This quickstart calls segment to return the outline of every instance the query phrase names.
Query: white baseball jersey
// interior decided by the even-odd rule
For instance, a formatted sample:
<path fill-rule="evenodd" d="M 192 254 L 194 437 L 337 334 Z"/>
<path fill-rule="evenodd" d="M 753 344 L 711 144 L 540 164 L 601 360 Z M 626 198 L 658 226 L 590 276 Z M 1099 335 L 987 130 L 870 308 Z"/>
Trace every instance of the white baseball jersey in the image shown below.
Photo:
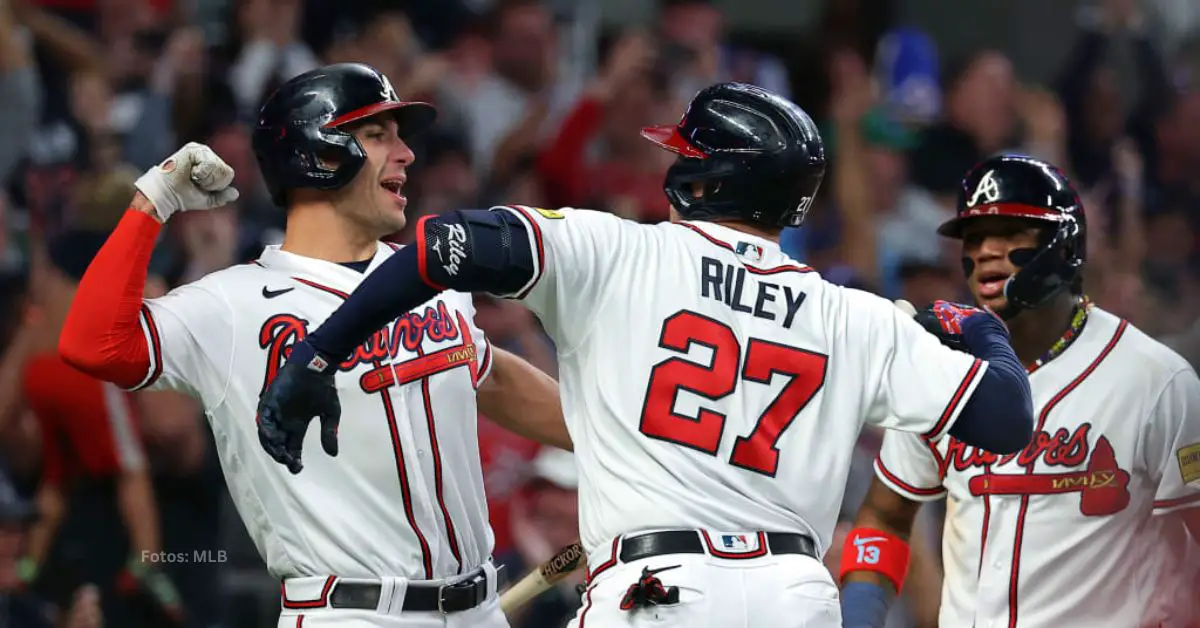
<path fill-rule="evenodd" d="M 308 576 L 442 578 L 473 570 L 491 557 L 493 538 L 488 520 L 477 439 L 476 389 L 488 375 L 491 354 L 482 331 L 474 325 L 471 296 L 448 291 L 387 325 L 343 363 L 335 377 L 342 410 L 338 458 L 328 457 L 319 445 L 319 427 L 313 423 L 305 442 L 304 471 L 295 476 L 261 450 L 255 418 L 260 394 L 284 363 L 291 346 L 326 319 L 366 275 L 339 264 L 293 255 L 272 245 L 256 262 L 219 271 L 144 304 L 142 322 L 152 354 L 150 371 L 141 387 L 182 391 L 200 399 L 209 420 L 232 498 L 270 572 L 277 577 Z M 372 271 L 393 253 L 392 247 L 381 243 L 366 272 Z"/>
<path fill-rule="evenodd" d="M 864 422 L 938 437 L 949 429 L 986 368 L 986 363 L 948 349 L 885 299 L 825 282 L 815 272 L 784 255 L 776 243 L 708 222 L 643 225 L 600 212 L 574 209 L 548 210 L 511 206 L 529 231 L 538 270 L 528 284 L 510 297 L 521 298 L 537 314 L 558 346 L 561 400 L 580 469 L 581 539 L 591 558 L 604 560 L 618 535 L 655 528 L 696 528 L 719 531 L 761 530 L 809 533 L 824 553 L 832 537 L 856 439 Z"/>
<path fill-rule="evenodd" d="M 1197 580 L 1181 564 L 1190 544 L 1180 519 L 1165 515 L 1200 504 L 1200 487 L 1187 485 L 1200 477 L 1200 379 L 1184 360 L 1131 325 L 1096 307 L 1076 341 L 1062 354 L 1030 374 L 1037 423 L 1033 442 L 1019 454 L 1000 456 L 966 446 L 949 436 L 934 443 L 908 434 L 888 433 L 876 463 L 877 477 L 901 495 L 920 502 L 948 495 L 944 540 L 945 577 L 939 625 L 951 627 L 1180 626 L 1181 618 L 1195 618 L 1186 607 L 1195 595 Z"/>

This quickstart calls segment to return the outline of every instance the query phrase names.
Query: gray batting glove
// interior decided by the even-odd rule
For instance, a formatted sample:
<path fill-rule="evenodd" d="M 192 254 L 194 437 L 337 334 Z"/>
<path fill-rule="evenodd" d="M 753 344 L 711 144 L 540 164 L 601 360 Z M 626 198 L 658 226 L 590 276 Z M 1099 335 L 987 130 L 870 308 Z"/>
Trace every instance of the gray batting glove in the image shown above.
<path fill-rule="evenodd" d="M 166 222 L 174 212 L 211 209 L 223 206 L 239 198 L 239 192 L 231 186 L 235 171 L 208 147 L 191 141 L 161 164 L 150 169 L 135 182 L 136 187 L 153 205 L 160 221 Z"/>

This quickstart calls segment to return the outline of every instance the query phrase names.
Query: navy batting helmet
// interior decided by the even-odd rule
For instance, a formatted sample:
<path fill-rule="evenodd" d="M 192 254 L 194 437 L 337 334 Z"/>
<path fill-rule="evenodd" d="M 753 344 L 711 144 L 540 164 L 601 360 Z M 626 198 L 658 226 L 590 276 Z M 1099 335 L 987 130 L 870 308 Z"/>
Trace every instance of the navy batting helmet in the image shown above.
<path fill-rule="evenodd" d="M 1020 269 L 1005 285 L 1005 295 L 1010 305 L 1010 314 L 1021 308 L 1033 308 L 1044 304 L 1065 289 L 1078 287 L 1086 257 L 1086 223 L 1084 207 L 1076 190 L 1062 171 L 1047 162 L 1025 156 L 1006 154 L 992 157 L 979 164 L 964 177 L 958 195 L 956 217 L 942 224 L 937 231 L 941 235 L 961 239 L 963 223 L 979 217 L 1002 216 L 1044 223 L 1047 228 L 1043 228 L 1037 249 L 1016 249 L 1009 254 L 1010 261 Z"/>
<path fill-rule="evenodd" d="M 736 83 L 721 83 L 702 90 L 695 96 L 678 124 L 642 129 L 642 135 L 679 156 L 666 175 L 664 185 L 665 193 L 681 216 L 690 219 L 739 218 L 774 226 L 798 226 L 804 219 L 823 180 L 826 164 L 823 143 L 816 125 L 802 109 L 784 98 L 758 87 Z M 697 182 L 704 186 L 699 197 L 693 192 Z"/>
<path fill-rule="evenodd" d="M 338 128 L 343 125 L 384 112 L 392 112 L 399 125 L 399 135 L 406 139 L 430 127 L 436 118 L 436 110 L 427 103 L 401 101 L 386 76 L 370 66 L 353 62 L 322 67 L 294 77 L 272 93 L 262 107 L 253 137 L 253 148 L 266 184 L 274 202 L 281 206 L 286 205 L 286 190 L 300 188 L 337 189 L 351 182 L 366 161 L 365 151 L 354 136 Z"/>

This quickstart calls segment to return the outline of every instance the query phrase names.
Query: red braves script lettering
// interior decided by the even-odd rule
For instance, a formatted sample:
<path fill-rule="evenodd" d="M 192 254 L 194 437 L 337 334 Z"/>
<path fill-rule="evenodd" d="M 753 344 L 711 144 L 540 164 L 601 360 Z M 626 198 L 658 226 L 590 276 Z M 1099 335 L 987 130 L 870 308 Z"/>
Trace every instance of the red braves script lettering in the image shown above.
<path fill-rule="evenodd" d="M 953 465 L 956 470 L 961 472 L 973 468 L 1003 465 L 1016 458 L 1018 465 L 1028 468 L 1040 459 L 1043 464 L 1049 466 L 1077 467 L 1087 460 L 1089 451 L 1089 433 L 1092 427 L 1089 423 L 1083 423 L 1072 433 L 1061 427 L 1052 434 L 1043 430 L 1038 431 L 1026 448 L 1015 454 L 998 455 L 987 451 L 969 447 L 957 439 L 950 438 L 946 457 L 941 462 L 941 473 L 944 478 L 949 464 Z"/>
<path fill-rule="evenodd" d="M 459 327 L 443 303 L 439 301 L 437 308 L 427 307 L 423 314 L 407 313 L 396 320 L 386 328 L 378 331 L 355 351 L 353 355 L 339 365 L 339 371 L 348 372 L 362 364 L 374 366 L 378 363 L 394 361 L 401 347 L 409 352 L 416 352 L 425 339 L 435 342 L 459 339 L 460 335 Z M 292 345 L 303 340 L 308 334 L 308 321 L 291 314 L 277 314 L 266 320 L 260 330 L 259 343 L 268 356 L 264 381 L 264 389 L 275 377 L 290 353 Z M 474 354 L 474 346 L 459 349 Z"/>
<path fill-rule="evenodd" d="M 975 449 L 968 450 L 962 443 L 952 439 L 948 447 L 948 455 L 942 462 L 943 477 L 949 465 L 961 472 L 973 467 L 983 468 L 985 472 L 968 478 L 969 491 L 974 495 L 1036 495 L 1079 494 L 1080 512 L 1085 516 L 1103 516 L 1115 514 L 1128 506 L 1130 499 L 1128 488 L 1130 474 L 1120 467 L 1111 444 L 1105 436 L 1097 436 L 1093 443 L 1089 443 L 1090 423 L 1083 423 L 1072 434 L 1062 427 L 1053 434 L 1040 430 L 1026 449 L 1019 453 L 1002 456 Z M 998 472 L 986 465 L 1002 465 L 1015 459 L 1025 472 Z M 1034 473 L 1032 465 L 1039 460 L 1046 467 L 1060 467 L 1063 471 L 1054 473 Z"/>

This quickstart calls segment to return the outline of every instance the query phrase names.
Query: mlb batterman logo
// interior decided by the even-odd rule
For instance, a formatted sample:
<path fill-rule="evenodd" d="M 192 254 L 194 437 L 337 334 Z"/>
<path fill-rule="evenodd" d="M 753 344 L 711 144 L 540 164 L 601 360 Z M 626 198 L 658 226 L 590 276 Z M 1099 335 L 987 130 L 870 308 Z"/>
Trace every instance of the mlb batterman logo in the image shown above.
<path fill-rule="evenodd" d="M 734 251 L 739 255 L 751 261 L 762 261 L 764 254 L 762 247 L 751 243 L 743 242 L 739 242 Z"/>
<path fill-rule="evenodd" d="M 741 550 L 743 551 L 749 549 L 750 545 L 747 536 L 743 534 L 731 535 L 732 534 L 721 535 L 722 544 L 725 549 L 738 551 Z"/>

